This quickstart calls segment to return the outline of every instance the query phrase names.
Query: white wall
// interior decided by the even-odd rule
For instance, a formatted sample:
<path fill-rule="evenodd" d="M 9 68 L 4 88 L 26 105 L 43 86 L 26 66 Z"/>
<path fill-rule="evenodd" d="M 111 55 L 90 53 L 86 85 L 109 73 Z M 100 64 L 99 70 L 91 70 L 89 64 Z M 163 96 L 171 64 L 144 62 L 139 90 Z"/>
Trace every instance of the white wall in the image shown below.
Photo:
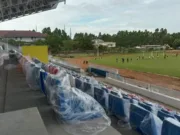
<path fill-rule="evenodd" d="M 122 82 L 118 80 L 113 79 L 108 77 L 107 79 L 106 77 L 106 82 L 112 85 L 114 85 L 123 89 L 130 91 L 134 93 L 136 93 L 143 96 L 147 97 L 156 101 L 158 101 L 164 104 L 171 106 L 175 108 L 180 109 L 180 99 L 175 98 L 159 93 L 152 91 L 150 91 L 144 88 L 137 87 L 137 86 Z"/>
<path fill-rule="evenodd" d="M 101 43 L 100 45 L 110 47 L 108 48 L 112 47 L 116 47 L 116 43 L 114 42 L 103 42 L 105 43 Z"/>
<path fill-rule="evenodd" d="M 17 41 L 31 42 L 33 42 L 39 40 L 45 40 L 45 38 L 10 38 Z"/>

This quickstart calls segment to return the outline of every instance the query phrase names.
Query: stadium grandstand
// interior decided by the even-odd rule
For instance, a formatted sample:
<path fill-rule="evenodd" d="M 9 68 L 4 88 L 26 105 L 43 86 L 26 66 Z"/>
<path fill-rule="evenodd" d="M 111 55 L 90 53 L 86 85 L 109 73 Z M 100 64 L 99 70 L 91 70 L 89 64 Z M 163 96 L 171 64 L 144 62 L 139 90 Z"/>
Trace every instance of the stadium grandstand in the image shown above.
<path fill-rule="evenodd" d="M 37 32 L 29 31 L 0 31 L 0 106 L 0 135 L 75 135 L 161 135 L 180 135 L 180 99 L 170 95 L 178 95 L 174 91 L 158 90 L 152 90 L 152 84 L 144 87 L 132 82 L 131 80 L 121 77 L 117 69 L 105 68 L 90 64 L 87 72 L 76 66 L 69 63 L 53 57 L 47 54 L 47 64 L 36 57 L 40 54 L 43 57 L 43 50 L 37 51 L 37 48 L 25 54 L 18 45 L 10 45 L 8 39 L 19 41 L 31 42 L 39 39 L 43 40 L 46 35 Z M 0 0 L 0 22 L 2 22 L 16 18 L 49 10 L 55 9 L 60 2 L 66 2 L 66 0 Z M 114 47 L 117 45 L 112 42 L 106 42 L 97 40 L 95 45 L 100 46 Z M 2 39 L 7 39 L 6 44 Z M 2 48 L 5 45 L 7 49 Z M 30 55 L 31 52 L 36 55 Z M 156 45 L 152 47 L 160 47 Z M 101 76 L 97 76 L 98 72 Z"/>

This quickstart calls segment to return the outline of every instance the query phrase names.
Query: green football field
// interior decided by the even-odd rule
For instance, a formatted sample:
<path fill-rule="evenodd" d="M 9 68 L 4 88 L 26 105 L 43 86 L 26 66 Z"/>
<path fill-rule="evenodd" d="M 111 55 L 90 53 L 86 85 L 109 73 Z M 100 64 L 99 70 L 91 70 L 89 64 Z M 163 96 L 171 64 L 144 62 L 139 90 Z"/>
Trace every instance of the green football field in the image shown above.
<path fill-rule="evenodd" d="M 101 57 L 91 60 L 91 63 L 110 66 L 118 68 L 129 69 L 137 71 L 148 72 L 159 74 L 172 76 L 176 77 L 180 77 L 180 56 L 179 54 L 177 58 L 175 55 L 176 54 L 165 54 L 169 57 L 164 58 L 164 53 L 158 53 L 158 55 L 157 57 L 157 53 L 144 53 L 146 54 L 140 53 L 142 54 L 136 54 L 120 55 L 122 54 L 116 55 L 106 56 L 102 56 L 102 60 Z M 124 63 L 122 62 L 122 58 L 126 59 L 125 60 Z M 127 62 L 127 57 L 129 60 L 129 62 Z M 137 58 L 140 56 L 140 59 Z M 144 56 L 144 59 L 141 58 Z M 132 58 L 132 62 L 131 60 Z"/>

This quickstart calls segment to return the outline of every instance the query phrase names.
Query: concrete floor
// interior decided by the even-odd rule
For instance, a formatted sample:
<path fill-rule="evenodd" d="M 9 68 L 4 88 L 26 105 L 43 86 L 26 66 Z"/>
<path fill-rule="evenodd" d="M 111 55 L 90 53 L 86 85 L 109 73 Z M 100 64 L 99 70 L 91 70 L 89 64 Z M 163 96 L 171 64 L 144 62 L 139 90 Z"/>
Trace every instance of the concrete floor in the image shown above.
<path fill-rule="evenodd" d="M 31 109 L 27 109 L 16 111 L 5 113 L 1 113 L 0 116 L 0 134 L 3 135 L 48 135 L 48 133 L 45 127 L 41 117 L 37 108 L 29 108 Z"/>
<path fill-rule="evenodd" d="M 58 134 L 65 135 L 70 135 L 66 132 L 65 132 L 61 124 L 57 122 L 55 115 L 51 107 L 48 103 L 45 96 L 43 95 L 41 91 L 37 91 L 31 90 L 26 82 L 26 80 L 24 74 L 16 69 L 8 70 L 9 71 L 5 70 L 1 67 L 0 68 L 0 113 L 4 113 L 18 110 L 25 109 L 33 107 L 37 107 L 39 111 L 46 128 L 49 134 L 50 135 L 60 135 Z M 117 129 L 115 129 L 112 127 L 107 128 L 106 130 L 99 134 L 100 135 L 110 135 L 108 134 L 117 135 L 121 135 L 121 129 L 123 133 L 123 135 L 137 135 L 133 132 L 135 131 L 127 130 L 123 131 L 123 130 L 116 126 L 113 126 Z M 117 121 L 112 123 L 112 125 L 116 125 Z"/>

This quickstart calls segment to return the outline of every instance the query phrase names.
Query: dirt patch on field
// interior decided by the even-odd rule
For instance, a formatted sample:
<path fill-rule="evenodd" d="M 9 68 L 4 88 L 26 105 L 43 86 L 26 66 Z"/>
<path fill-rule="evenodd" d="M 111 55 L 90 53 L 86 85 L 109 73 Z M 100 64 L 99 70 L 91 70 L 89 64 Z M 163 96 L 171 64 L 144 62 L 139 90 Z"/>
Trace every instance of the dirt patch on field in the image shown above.
<path fill-rule="evenodd" d="M 180 50 L 169 50 L 165 52 L 175 54 L 180 54 Z"/>
<path fill-rule="evenodd" d="M 175 78 L 167 76 L 165 76 L 149 73 L 139 72 L 126 69 L 118 69 L 121 76 L 129 78 L 134 79 L 145 82 L 156 85 L 180 91 L 180 78 Z M 66 59 L 67 61 L 80 67 L 84 69 L 87 69 L 88 65 L 89 64 L 85 64 L 82 62 L 92 59 L 92 57 L 88 57 L 86 58 L 80 58 Z M 109 66 L 102 66 L 105 67 L 111 67 Z M 112 67 L 110 68 L 114 68 L 116 67 Z"/>

